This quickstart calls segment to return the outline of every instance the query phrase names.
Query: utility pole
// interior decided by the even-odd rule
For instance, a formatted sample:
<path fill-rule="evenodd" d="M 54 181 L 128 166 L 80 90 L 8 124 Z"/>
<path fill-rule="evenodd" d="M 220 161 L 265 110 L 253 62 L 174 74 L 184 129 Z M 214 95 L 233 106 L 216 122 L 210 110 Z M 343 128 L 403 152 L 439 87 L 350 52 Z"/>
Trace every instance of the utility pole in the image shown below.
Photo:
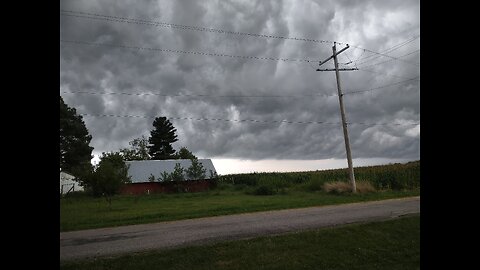
<path fill-rule="evenodd" d="M 337 87 L 339 99 L 341 116 L 345 143 L 347 156 L 347 160 L 349 168 L 349 175 L 352 186 L 352 192 L 356 194 L 356 187 L 355 178 L 352 160 L 349 139 L 346 119 L 344 107 L 343 102 L 343 94 L 341 88 L 340 77 L 339 71 L 346 71 L 359 70 L 356 68 L 351 68 L 339 69 L 338 64 L 337 55 L 349 48 L 348 43 L 345 48 L 341 50 L 337 53 L 336 50 L 336 41 L 332 47 L 333 55 L 318 64 L 321 65 L 333 58 L 334 60 L 335 69 L 317 69 L 317 71 L 335 71 L 336 75 Z"/>

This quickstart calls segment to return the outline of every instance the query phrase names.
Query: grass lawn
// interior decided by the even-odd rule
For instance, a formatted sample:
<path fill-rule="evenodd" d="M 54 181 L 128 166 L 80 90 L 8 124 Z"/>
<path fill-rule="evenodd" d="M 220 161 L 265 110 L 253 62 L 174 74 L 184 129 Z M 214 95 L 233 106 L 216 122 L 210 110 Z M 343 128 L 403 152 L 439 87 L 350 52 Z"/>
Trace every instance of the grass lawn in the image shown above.
<path fill-rule="evenodd" d="M 60 264 L 60 269 L 89 269 L 93 270 L 108 269 L 133 269 L 137 270 L 146 269 L 207 269 L 327 269 L 331 270 L 350 269 L 382 269 L 420 269 L 420 215 L 415 215 L 387 221 L 349 225 L 333 228 L 326 228 L 303 232 L 290 234 L 219 243 L 211 245 L 181 248 L 161 251 L 152 251 L 102 259 L 74 261 Z"/>
<path fill-rule="evenodd" d="M 386 199 L 420 195 L 420 190 L 408 191 L 385 191 L 367 194 L 356 194 L 336 195 L 328 194 L 322 191 L 311 192 L 297 191 L 289 191 L 285 194 L 262 196 L 249 195 L 241 190 L 227 189 L 229 190 L 215 190 L 207 192 L 176 194 L 156 194 L 137 196 L 117 196 L 113 198 L 111 208 L 104 199 L 81 196 L 77 197 L 73 196 L 60 199 L 60 231 L 68 231 L 106 227 L 176 220 L 212 216 L 261 211 L 337 204 Z"/>

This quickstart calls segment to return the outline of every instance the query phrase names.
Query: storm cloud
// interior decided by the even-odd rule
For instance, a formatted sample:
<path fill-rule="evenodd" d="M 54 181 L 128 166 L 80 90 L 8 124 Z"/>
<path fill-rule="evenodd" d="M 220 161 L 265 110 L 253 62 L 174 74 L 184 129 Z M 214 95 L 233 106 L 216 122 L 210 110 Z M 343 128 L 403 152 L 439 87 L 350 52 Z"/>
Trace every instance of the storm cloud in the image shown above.
<path fill-rule="evenodd" d="M 290 159 L 309 160 L 345 158 L 345 148 L 334 72 L 317 72 L 319 62 L 332 54 L 333 41 L 337 42 L 337 51 L 349 44 L 350 48 L 338 56 L 341 68 L 360 68 L 355 71 L 340 71 L 353 158 L 418 159 L 420 154 L 420 105 L 419 58 L 420 54 L 419 1 L 344 1 L 292 0 L 236 1 L 230 0 L 100 1 L 73 0 L 61 2 L 60 23 L 60 94 L 67 104 L 82 114 L 87 127 L 93 137 L 91 144 L 96 154 L 128 147 L 128 142 L 143 135 L 149 136 L 154 116 L 170 117 L 179 137 L 173 148 L 186 147 L 199 157 L 259 160 L 264 159 Z M 332 59 L 321 68 L 334 68 Z"/>

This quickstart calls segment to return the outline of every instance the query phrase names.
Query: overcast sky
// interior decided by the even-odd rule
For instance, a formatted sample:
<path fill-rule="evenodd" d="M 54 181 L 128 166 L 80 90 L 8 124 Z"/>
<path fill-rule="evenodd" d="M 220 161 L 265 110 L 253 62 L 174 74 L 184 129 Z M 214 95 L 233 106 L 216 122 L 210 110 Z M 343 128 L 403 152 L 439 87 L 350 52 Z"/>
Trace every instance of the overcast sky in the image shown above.
<path fill-rule="evenodd" d="M 333 59 L 319 67 L 319 62 L 332 55 L 333 40 L 337 42 L 337 52 L 349 45 L 351 47 L 337 57 L 341 68 L 356 68 L 360 70 L 340 72 L 349 135 L 354 165 L 367 165 L 398 161 L 418 160 L 420 156 L 420 13 L 419 1 L 380 0 L 376 1 L 271 0 L 245 1 L 222 0 L 102 1 L 73 0 L 61 2 L 60 21 L 60 94 L 66 103 L 82 115 L 91 136 L 95 155 L 128 147 L 128 142 L 143 135 L 149 137 L 155 116 L 170 117 L 179 138 L 173 148 L 186 147 L 200 158 L 212 158 L 219 173 L 262 171 L 309 170 L 347 166 L 335 73 L 330 71 L 318 72 L 316 68 L 334 68 Z"/>

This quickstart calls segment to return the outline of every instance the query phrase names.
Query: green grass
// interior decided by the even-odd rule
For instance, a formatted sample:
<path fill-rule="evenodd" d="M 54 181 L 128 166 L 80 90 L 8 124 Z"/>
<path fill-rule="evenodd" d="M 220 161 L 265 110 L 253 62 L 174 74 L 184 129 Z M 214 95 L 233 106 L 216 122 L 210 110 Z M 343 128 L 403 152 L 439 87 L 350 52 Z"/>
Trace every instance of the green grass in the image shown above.
<path fill-rule="evenodd" d="M 326 228 L 305 232 L 220 243 L 211 245 L 190 247 L 159 251 L 153 251 L 115 257 L 91 260 L 83 260 L 61 263 L 60 269 L 89 269 L 93 270 L 108 269 L 133 269 L 137 270 L 146 269 L 218 269 L 325 269 L 334 270 L 347 269 L 351 270 L 374 269 L 420 269 L 420 215 L 416 215 L 393 220 L 363 224 L 350 225 L 334 228 Z"/>
<path fill-rule="evenodd" d="M 105 199 L 82 196 L 75 196 L 60 199 L 60 231 L 67 231 L 87 229 L 175 220 L 212 216 L 260 211 L 328 205 L 395 198 L 420 195 L 420 190 L 406 191 L 384 191 L 375 193 L 363 194 L 332 195 L 321 191 L 309 192 L 294 190 L 286 193 L 267 196 L 257 196 L 245 194 L 245 190 L 235 190 L 235 188 L 230 188 L 223 190 L 215 190 L 207 192 L 179 194 L 156 194 L 139 196 L 114 196 L 110 208 Z"/>

